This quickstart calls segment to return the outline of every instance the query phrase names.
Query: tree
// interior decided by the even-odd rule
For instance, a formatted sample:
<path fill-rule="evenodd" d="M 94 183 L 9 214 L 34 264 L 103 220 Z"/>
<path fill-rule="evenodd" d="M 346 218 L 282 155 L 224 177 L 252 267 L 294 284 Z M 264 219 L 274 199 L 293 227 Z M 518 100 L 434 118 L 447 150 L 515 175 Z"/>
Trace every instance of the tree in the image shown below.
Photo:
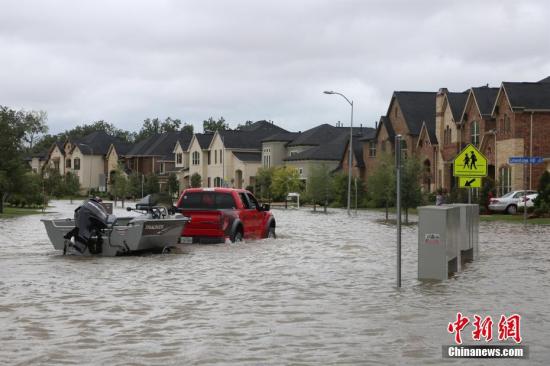
<path fill-rule="evenodd" d="M 80 192 L 80 184 L 79 177 L 75 174 L 72 172 L 70 172 L 65 175 L 64 180 L 64 193 L 69 196 L 71 204 L 73 200 L 73 196 L 78 196 Z"/>
<path fill-rule="evenodd" d="M 236 130 L 242 130 L 249 126 L 250 126 L 254 123 L 252 122 L 254 121 L 248 120 L 243 124 L 240 124 L 240 123 L 237 125 Z"/>
<path fill-rule="evenodd" d="M 128 195 L 134 198 L 142 197 L 142 180 L 144 179 L 141 174 L 139 174 L 134 172 L 130 174 L 128 178 L 127 187 Z"/>
<path fill-rule="evenodd" d="M 194 126 L 192 124 L 184 123 L 181 129 L 181 132 L 185 132 L 189 134 L 193 134 L 194 132 Z"/>
<path fill-rule="evenodd" d="M 422 172 L 420 161 L 415 157 L 410 157 L 405 159 L 404 159 L 402 171 L 401 188 L 401 197 L 402 205 L 405 211 L 405 224 L 408 224 L 408 209 L 417 207 L 422 201 L 422 197 L 420 181 Z"/>
<path fill-rule="evenodd" d="M 38 131 L 45 130 L 44 121 L 28 115 L 35 112 L 16 111 L 4 106 L 0 106 L 0 205 L 0 213 L 3 213 L 3 204 L 10 194 L 20 192 L 25 173 L 28 168 L 23 159 L 23 155 L 26 151 L 25 142 L 34 139 L 29 137 Z"/>
<path fill-rule="evenodd" d="M 190 179 L 190 183 L 192 188 L 197 188 L 201 187 L 201 185 L 202 179 L 200 174 L 196 173 L 193 173 Z"/>
<path fill-rule="evenodd" d="M 273 175 L 272 182 L 272 192 L 275 197 L 279 199 L 285 199 L 285 203 L 289 192 L 296 191 L 300 189 L 300 179 L 298 170 L 296 168 L 288 166 L 283 166 L 275 168 Z"/>
<path fill-rule="evenodd" d="M 32 151 L 34 142 L 39 134 L 45 134 L 48 130 L 48 126 L 46 125 L 47 115 L 46 111 L 32 111 L 25 114 L 24 121 L 25 119 L 26 129 L 27 131 L 24 138 L 28 145 L 30 150 Z"/>
<path fill-rule="evenodd" d="M 203 121 L 203 132 L 212 132 L 221 131 L 229 129 L 228 125 L 223 117 L 220 117 L 217 121 L 215 120 L 211 117 L 209 117 L 209 119 Z"/>
<path fill-rule="evenodd" d="M 258 192 L 259 190 L 261 200 L 263 200 L 266 196 L 270 201 L 272 193 L 271 190 L 272 181 L 274 170 L 274 168 L 270 168 L 260 167 L 257 172 L 255 182 L 256 180 L 256 187 L 255 191 Z"/>
<path fill-rule="evenodd" d="M 389 207 L 395 203 L 395 165 L 393 156 L 386 154 L 381 154 L 379 158 L 379 163 L 373 171 L 372 175 L 369 177 L 367 187 L 369 194 L 376 207 L 385 207 L 385 220 L 388 220 Z"/>
<path fill-rule="evenodd" d="M 534 202 L 534 207 L 536 215 L 547 215 L 550 211 L 550 172 L 546 171 L 541 175 L 538 186 L 538 195 Z"/>
<path fill-rule="evenodd" d="M 125 199 L 129 193 L 130 187 L 129 181 L 120 164 L 116 169 L 114 173 L 113 191 L 115 198 L 115 206 L 118 198 L 122 201 L 122 207 L 124 208 Z"/>
<path fill-rule="evenodd" d="M 171 173 L 168 177 L 168 191 L 171 197 L 176 193 L 176 194 L 179 193 L 179 182 L 175 173 Z"/>
<path fill-rule="evenodd" d="M 332 196 L 334 187 L 333 184 L 333 178 L 330 173 L 331 169 L 325 164 L 320 165 L 312 168 L 308 178 L 306 194 L 308 198 L 312 200 L 314 205 L 314 211 L 316 211 L 316 204 L 324 203 L 324 212 L 327 213 L 327 207 Z"/>
<path fill-rule="evenodd" d="M 144 186 L 145 191 L 145 195 L 157 193 L 161 192 L 160 191 L 160 189 L 158 177 L 154 174 L 153 174 L 146 176 L 145 183 L 145 188 Z"/>

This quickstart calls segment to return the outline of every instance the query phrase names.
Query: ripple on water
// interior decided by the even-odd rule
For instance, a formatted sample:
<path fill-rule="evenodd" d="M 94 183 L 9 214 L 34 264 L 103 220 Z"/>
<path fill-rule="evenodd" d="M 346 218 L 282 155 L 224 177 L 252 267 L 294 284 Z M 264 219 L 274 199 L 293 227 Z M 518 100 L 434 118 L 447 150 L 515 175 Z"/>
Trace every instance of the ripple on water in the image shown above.
<path fill-rule="evenodd" d="M 274 210 L 278 225 L 278 240 L 249 241 L 236 245 L 191 245 L 184 247 L 181 254 L 115 258 L 67 258 L 52 250 L 37 215 L 0 221 L 0 359 L 15 363 L 64 364 L 274 364 L 342 363 L 349 364 L 441 364 L 441 345 L 452 343 L 445 326 L 458 312 L 498 316 L 502 313 L 518 312 L 523 315 L 523 335 L 531 354 L 530 363 L 543 365 L 550 357 L 550 346 L 545 342 L 550 315 L 547 310 L 550 296 L 548 236 L 550 227 L 536 226 L 525 228 L 504 223 L 482 223 L 480 230 L 480 260 L 467 265 L 463 272 L 444 282 L 421 282 L 416 280 L 416 227 L 403 227 L 403 289 L 395 290 L 395 227 L 378 222 L 385 213 L 363 212 L 349 218 L 343 210 L 333 210 L 327 215 L 300 210 Z M 57 200 L 50 217 L 70 216 L 76 205 Z"/>

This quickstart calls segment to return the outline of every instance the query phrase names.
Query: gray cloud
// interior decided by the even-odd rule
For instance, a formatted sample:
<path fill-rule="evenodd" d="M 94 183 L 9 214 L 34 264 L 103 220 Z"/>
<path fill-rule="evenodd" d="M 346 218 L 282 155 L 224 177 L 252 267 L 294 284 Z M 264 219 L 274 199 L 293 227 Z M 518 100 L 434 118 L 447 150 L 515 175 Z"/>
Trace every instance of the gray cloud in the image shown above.
<path fill-rule="evenodd" d="M 340 90 L 355 101 L 357 123 L 371 125 L 386 109 L 392 90 L 436 90 L 440 87 L 458 90 L 487 83 L 497 86 L 501 81 L 537 80 L 550 75 L 549 19 L 550 5 L 543 1 L 330 1 L 326 0 L 280 1 L 13 1 L 3 1 L 0 16 L 0 104 L 18 108 L 47 110 L 52 131 L 56 132 L 80 123 L 103 119 L 127 129 L 138 129 L 143 118 L 173 116 L 194 124 L 200 131 L 200 121 L 211 116 L 223 116 L 234 124 L 247 120 L 270 119 L 287 128 L 301 130 L 319 123 L 349 122 L 349 108 L 343 99 L 321 94 L 326 89 Z"/>

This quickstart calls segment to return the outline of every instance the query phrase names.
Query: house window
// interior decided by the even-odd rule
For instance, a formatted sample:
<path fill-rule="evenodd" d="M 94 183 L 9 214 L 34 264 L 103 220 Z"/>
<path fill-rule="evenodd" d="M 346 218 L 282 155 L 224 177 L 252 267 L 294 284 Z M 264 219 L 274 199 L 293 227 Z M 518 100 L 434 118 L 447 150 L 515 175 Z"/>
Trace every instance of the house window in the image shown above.
<path fill-rule="evenodd" d="M 299 175 L 302 176 L 303 174 L 303 168 L 299 168 Z"/>
<path fill-rule="evenodd" d="M 222 179 L 220 177 L 216 177 L 214 180 L 214 187 L 221 187 L 222 185 Z"/>
<path fill-rule="evenodd" d="M 500 169 L 500 177 L 501 195 L 503 195 L 511 191 L 511 167 L 509 166 L 505 166 Z"/>
<path fill-rule="evenodd" d="M 178 153 L 176 156 L 176 160 L 178 165 L 182 164 L 182 153 Z"/>
<path fill-rule="evenodd" d="M 471 142 L 474 146 L 478 147 L 480 142 L 479 123 L 478 121 L 473 121 L 471 125 Z"/>
<path fill-rule="evenodd" d="M 196 151 L 192 153 L 192 164 L 195 165 L 199 165 L 200 163 L 200 155 L 198 151 Z"/>
<path fill-rule="evenodd" d="M 209 150 L 207 153 L 208 161 L 208 165 L 212 164 L 211 163 L 211 153 Z"/>
<path fill-rule="evenodd" d="M 222 150 L 220 149 L 219 157 L 220 159 L 220 164 L 222 164 L 223 163 L 222 158 Z"/>
<path fill-rule="evenodd" d="M 160 164 L 160 174 L 163 174 L 165 171 L 165 163 L 163 162 L 161 163 Z"/>
<path fill-rule="evenodd" d="M 215 150 L 215 155 L 214 164 L 217 164 L 217 150 Z"/>
<path fill-rule="evenodd" d="M 79 158 L 75 158 L 74 161 L 74 165 L 73 169 L 76 170 L 80 170 L 80 160 Z"/>
<path fill-rule="evenodd" d="M 211 187 L 211 177 L 208 177 L 207 180 L 207 187 Z"/>
<path fill-rule="evenodd" d="M 376 141 L 372 141 L 370 142 L 369 143 L 369 157 L 376 157 Z"/>
<path fill-rule="evenodd" d="M 295 155 L 299 153 L 295 151 L 291 151 L 290 153 L 290 157 L 294 156 Z"/>
<path fill-rule="evenodd" d="M 66 162 L 66 168 L 71 168 L 71 159 L 67 159 Z"/>

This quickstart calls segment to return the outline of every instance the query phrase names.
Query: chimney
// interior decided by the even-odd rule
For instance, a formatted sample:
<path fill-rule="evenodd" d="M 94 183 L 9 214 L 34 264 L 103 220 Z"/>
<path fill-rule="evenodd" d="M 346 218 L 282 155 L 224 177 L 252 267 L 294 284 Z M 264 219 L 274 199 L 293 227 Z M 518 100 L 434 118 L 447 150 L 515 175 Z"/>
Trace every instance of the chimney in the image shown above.
<path fill-rule="evenodd" d="M 377 129 L 378 125 L 378 121 L 375 121 L 375 131 Z"/>

